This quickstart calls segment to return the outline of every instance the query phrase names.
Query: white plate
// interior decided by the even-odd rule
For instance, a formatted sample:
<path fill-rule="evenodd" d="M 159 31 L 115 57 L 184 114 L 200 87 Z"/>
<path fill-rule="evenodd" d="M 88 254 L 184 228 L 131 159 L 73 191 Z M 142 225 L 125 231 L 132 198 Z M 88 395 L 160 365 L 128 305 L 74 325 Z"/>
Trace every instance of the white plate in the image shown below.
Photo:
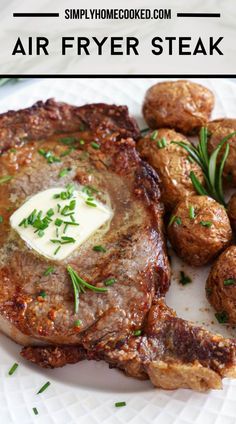
<path fill-rule="evenodd" d="M 231 424 L 235 423 L 236 411 L 236 381 L 225 380 L 223 391 L 213 391 L 207 394 L 200 394 L 187 390 L 165 391 L 153 388 L 149 382 L 142 382 L 126 377 L 119 371 L 109 370 L 106 364 L 85 361 L 73 366 L 69 365 L 61 369 L 46 371 L 23 361 L 19 355 L 20 347 L 1 334 L 0 359 L 0 424 L 26 424 L 30 423 L 55 424 L 70 424 L 74 423 L 85 424 L 121 424 L 125 423 L 140 424 L 156 423 L 161 424 L 182 424 L 186 423 Z M 19 84 L 13 92 L 0 100 L 0 112 L 29 106 L 37 100 L 51 97 L 79 105 L 89 102 L 107 102 L 128 105 L 131 113 L 137 117 L 140 124 L 145 126 L 141 116 L 141 106 L 145 90 L 157 80 L 149 79 L 65 79 L 45 80 L 31 84 Z M 173 278 L 172 286 L 167 297 L 167 304 L 175 308 L 180 316 L 192 320 L 216 331 L 233 336 L 235 332 L 217 324 L 212 310 L 205 299 L 204 286 L 208 269 L 194 271 L 185 267 L 187 273 L 195 279 L 192 284 L 181 288 L 177 282 L 177 278 Z M 230 117 L 236 116 L 236 84 L 225 80 L 208 80 L 199 81 L 213 90 L 217 96 L 214 117 L 226 115 Z M 48 379 L 52 384 L 42 395 L 36 395 L 37 391 Z M 13 376 L 8 376 L 8 370 L 15 361 L 21 364 Z M 118 401 L 126 401 L 127 406 L 123 408 L 115 408 L 114 403 Z M 180 264 L 174 259 L 174 277 L 179 274 Z M 37 407 L 40 415 L 34 416 L 32 408 Z"/>

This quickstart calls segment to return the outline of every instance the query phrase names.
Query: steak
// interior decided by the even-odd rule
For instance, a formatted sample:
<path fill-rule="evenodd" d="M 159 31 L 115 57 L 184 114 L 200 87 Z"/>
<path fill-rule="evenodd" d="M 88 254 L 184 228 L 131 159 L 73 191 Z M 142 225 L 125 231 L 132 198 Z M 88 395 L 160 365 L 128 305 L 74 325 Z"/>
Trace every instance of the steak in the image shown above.
<path fill-rule="evenodd" d="M 22 356 L 43 367 L 53 368 L 85 359 L 104 360 L 112 367 L 118 367 L 128 375 L 142 379 L 149 378 L 155 386 L 170 389 L 181 387 L 188 387 L 199 390 L 221 387 L 221 377 L 236 375 L 235 341 L 214 335 L 179 318 L 165 305 L 164 298 L 170 283 L 170 271 L 163 229 L 163 208 L 160 202 L 159 179 L 154 170 L 140 158 L 135 148 L 135 142 L 139 137 L 139 130 L 134 120 L 129 117 L 127 108 L 102 104 L 87 105 L 76 107 L 50 100 L 45 103 L 38 102 L 33 107 L 16 112 L 9 112 L 0 116 L 0 176 L 9 175 L 13 178 L 0 185 L 0 214 L 4 220 L 0 226 L 0 323 L 2 331 L 17 342 L 23 345 Z M 50 261 L 38 255 L 27 246 L 9 225 L 9 216 L 30 196 L 51 187 L 60 187 L 72 182 L 76 185 L 93 186 L 97 191 L 98 200 L 111 205 L 114 215 L 110 225 L 98 232 L 81 245 L 75 254 L 60 262 Z M 81 277 L 93 286 L 102 287 L 107 279 L 114 278 L 115 282 L 104 294 L 88 290 L 80 295 L 79 311 L 75 315 L 73 287 L 67 271 L 67 265 L 72 266 Z M 39 153 L 39 149 L 49 152 L 61 160 L 50 163 Z M 107 248 L 104 252 L 94 251 L 93 245 L 102 245 Z M 59 172 L 65 168 L 71 169 L 68 174 L 58 179 Z M 44 275 L 49 266 L 54 270 L 48 275 Z M 93 148 L 94 142 L 99 146 L 98 150 Z M 79 318 L 80 326 L 74 325 Z M 41 296 L 43 290 L 46 296 Z"/>

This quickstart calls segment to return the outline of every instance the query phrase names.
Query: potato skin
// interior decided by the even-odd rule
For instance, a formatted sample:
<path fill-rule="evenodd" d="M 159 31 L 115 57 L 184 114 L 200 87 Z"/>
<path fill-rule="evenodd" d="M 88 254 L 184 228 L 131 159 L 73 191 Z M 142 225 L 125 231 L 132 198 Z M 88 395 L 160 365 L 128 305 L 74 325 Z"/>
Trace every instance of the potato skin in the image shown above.
<path fill-rule="evenodd" d="M 207 196 L 197 196 L 187 197 L 179 203 L 171 214 L 181 219 L 181 225 L 175 222 L 168 226 L 168 237 L 173 247 L 179 256 L 187 263 L 194 266 L 202 266 L 208 263 L 230 244 L 232 237 L 232 232 L 229 220 L 225 208 L 213 199 Z M 193 206 L 195 218 L 190 218 L 190 206 Z M 201 224 L 209 221 L 213 224 L 209 228 Z"/>
<path fill-rule="evenodd" d="M 191 144 L 185 136 L 170 129 L 159 129 L 156 139 L 152 141 L 152 136 L 153 132 L 148 133 L 145 137 L 139 140 L 137 144 L 137 148 L 142 158 L 148 162 L 157 172 L 160 178 L 160 187 L 162 196 L 162 200 L 167 210 L 171 211 L 176 204 L 183 198 L 186 196 L 197 194 L 189 176 L 191 171 L 193 171 L 204 186 L 204 178 L 203 173 L 198 164 L 189 161 L 189 156 L 185 149 L 175 144 L 172 144 L 171 141 L 183 141 L 188 144 Z M 162 148 L 158 148 L 157 142 L 164 138 L 166 141 L 166 147 Z"/>
<path fill-rule="evenodd" d="M 158 83 L 149 88 L 146 94 L 143 105 L 143 115 L 149 127 L 154 129 L 163 127 L 172 128 L 185 134 L 196 134 L 202 126 L 205 126 L 211 115 L 212 110 L 214 106 L 214 94 L 208 89 L 199 84 L 184 80 L 180 80 L 178 81 L 169 81 Z"/>
<path fill-rule="evenodd" d="M 234 193 L 231 197 L 229 202 L 228 205 L 228 215 L 232 226 L 235 231 L 236 231 L 236 193 Z"/>
<path fill-rule="evenodd" d="M 227 314 L 227 322 L 234 324 L 236 324 L 236 246 L 231 246 L 224 251 L 213 265 L 206 283 L 206 295 L 210 304 L 214 307 L 216 311 L 221 313 L 223 312 Z M 235 280 L 235 284 L 229 285 L 225 285 L 224 281 L 231 280 Z"/>
<path fill-rule="evenodd" d="M 220 119 L 209 122 L 207 126 L 210 135 L 208 139 L 208 150 L 210 154 L 216 148 L 223 138 L 232 133 L 236 131 L 236 119 L 230 119 L 226 118 L 224 119 Z M 226 181 L 229 186 L 236 187 L 236 165 L 235 167 L 236 161 L 236 135 L 229 139 L 229 143 L 230 149 L 228 157 L 226 161 L 223 173 L 224 180 Z M 220 162 L 224 151 L 222 148 L 222 152 L 223 153 L 219 154 L 219 158 L 218 162 Z"/>

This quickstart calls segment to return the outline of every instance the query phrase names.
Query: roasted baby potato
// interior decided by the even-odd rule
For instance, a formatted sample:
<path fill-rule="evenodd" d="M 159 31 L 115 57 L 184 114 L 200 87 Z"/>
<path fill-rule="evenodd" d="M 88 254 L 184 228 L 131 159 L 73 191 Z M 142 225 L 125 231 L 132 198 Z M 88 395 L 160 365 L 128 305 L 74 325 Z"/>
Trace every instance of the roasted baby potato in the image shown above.
<path fill-rule="evenodd" d="M 236 231 L 236 193 L 234 193 L 231 197 L 229 202 L 228 205 L 228 215 L 232 226 L 235 231 Z"/>
<path fill-rule="evenodd" d="M 224 251 L 213 265 L 206 284 L 206 294 L 210 304 L 214 307 L 217 312 L 216 316 L 219 322 L 236 324 L 236 246 L 231 246 L 226 250 Z"/>
<path fill-rule="evenodd" d="M 160 187 L 162 195 L 162 200 L 167 210 L 172 210 L 175 205 L 183 198 L 187 196 L 197 194 L 190 179 L 190 172 L 193 171 L 196 175 L 202 184 L 204 184 L 204 177 L 201 169 L 198 164 L 192 161 L 185 149 L 171 142 L 174 141 L 183 141 L 188 144 L 191 144 L 185 136 L 170 129 L 160 129 L 148 133 L 144 138 L 140 139 L 137 145 L 137 148 L 142 158 L 151 164 L 152 166 L 157 172 L 160 178 Z"/>
<path fill-rule="evenodd" d="M 208 145 L 208 149 L 210 154 L 219 144 L 223 138 L 231 134 L 236 131 L 236 119 L 230 119 L 224 118 L 226 119 L 221 119 L 215 120 L 209 123 L 207 127 L 209 132 Z M 223 173 L 223 177 L 230 186 L 236 187 L 236 165 L 235 167 L 236 161 L 236 135 L 229 139 L 229 144 L 230 148 L 228 157 L 226 161 Z M 222 151 L 219 155 L 219 163 L 221 160 L 222 156 L 224 152 L 223 148 Z"/>
<path fill-rule="evenodd" d="M 232 232 L 228 216 L 224 207 L 208 196 L 200 196 L 196 195 L 185 198 L 178 204 L 174 210 L 168 226 L 168 237 L 173 247 L 179 256 L 187 263 L 194 266 L 203 266 L 213 259 L 230 244 L 232 237 Z"/>
<path fill-rule="evenodd" d="M 151 87 L 149 89 L 146 94 L 143 106 L 143 115 L 149 127 L 153 129 L 165 127 L 172 128 L 185 134 L 196 134 L 201 127 L 206 125 L 211 115 L 212 110 L 214 106 L 214 94 L 208 89 L 198 84 L 189 81 L 181 80 L 179 81 L 170 81 L 158 83 Z"/>

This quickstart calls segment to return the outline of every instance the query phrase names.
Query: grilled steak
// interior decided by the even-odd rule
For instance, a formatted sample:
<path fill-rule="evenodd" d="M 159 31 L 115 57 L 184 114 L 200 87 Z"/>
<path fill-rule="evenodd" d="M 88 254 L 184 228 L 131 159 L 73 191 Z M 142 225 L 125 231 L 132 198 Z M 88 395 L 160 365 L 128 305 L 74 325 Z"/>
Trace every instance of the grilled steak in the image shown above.
<path fill-rule="evenodd" d="M 22 351 L 23 357 L 44 367 L 56 367 L 86 359 L 106 360 L 112 367 L 118 367 L 130 375 L 139 378 L 150 378 L 154 385 L 166 388 L 189 387 L 201 390 L 220 387 L 222 376 L 235 375 L 235 342 L 211 334 L 176 317 L 174 312 L 165 306 L 164 297 L 171 281 L 163 234 L 162 221 L 163 208 L 159 200 L 159 179 L 153 169 L 141 160 L 135 149 L 135 141 L 140 135 L 135 123 L 128 115 L 127 108 L 100 104 L 76 107 L 49 101 L 44 103 L 39 102 L 31 108 L 17 112 L 10 112 L 0 116 L 0 176 L 11 175 L 12 179 L 0 185 L 0 214 L 3 218 L 0 228 L 1 245 L 0 252 L 0 322 L 2 330 L 17 342 L 25 346 Z M 75 254 L 60 263 L 49 261 L 33 252 L 9 226 L 9 216 L 30 196 L 49 187 L 59 187 L 70 182 L 96 187 L 100 201 L 111 204 L 114 214 L 111 224 L 83 243 Z M 79 312 L 75 315 L 73 287 L 66 269 L 69 263 L 83 279 L 97 287 L 101 287 L 108 278 L 115 278 L 116 282 L 108 288 L 107 293 L 98 293 L 88 290 L 80 296 Z M 50 164 L 39 152 L 39 148 L 50 152 L 61 160 Z M 69 174 L 59 179 L 58 175 L 63 168 L 70 168 Z M 94 245 L 106 246 L 106 251 L 101 253 L 93 250 Z M 45 276 L 45 270 L 53 266 L 53 272 Z M 101 148 L 93 149 L 94 140 Z M 74 326 L 79 318 L 80 326 Z M 39 294 L 44 291 L 44 298 Z"/>

